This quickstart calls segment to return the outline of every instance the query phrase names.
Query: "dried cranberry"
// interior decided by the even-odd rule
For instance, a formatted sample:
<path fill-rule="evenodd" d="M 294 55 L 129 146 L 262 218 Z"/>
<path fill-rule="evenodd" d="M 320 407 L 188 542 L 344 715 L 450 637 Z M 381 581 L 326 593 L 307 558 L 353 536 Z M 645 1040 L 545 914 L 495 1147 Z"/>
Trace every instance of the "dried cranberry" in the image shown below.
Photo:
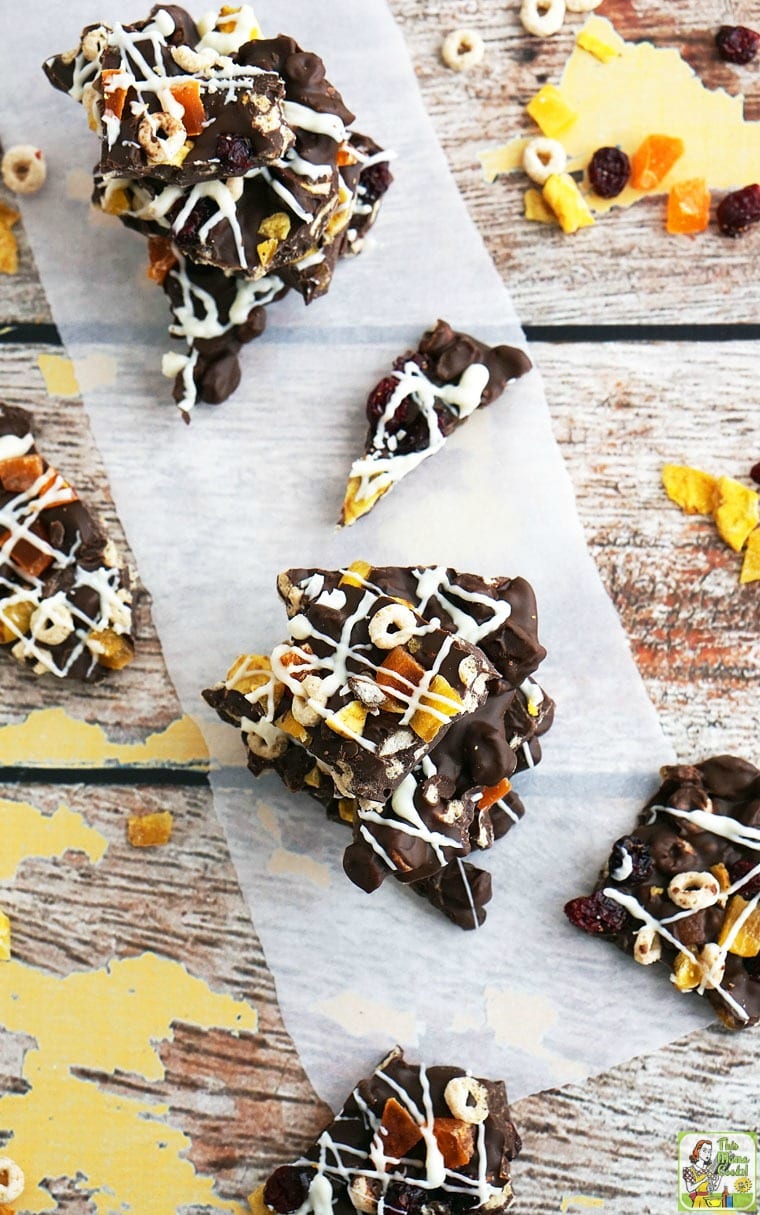
<path fill-rule="evenodd" d="M 629 158 L 621 149 L 614 147 L 601 147 L 594 152 L 588 167 L 589 181 L 596 194 L 604 198 L 613 198 L 620 194 L 628 182 L 631 170 Z"/>
<path fill-rule="evenodd" d="M 430 444 L 430 433 L 428 424 L 423 415 L 418 413 L 411 423 L 405 423 L 403 432 L 399 437 L 395 450 L 395 454 L 404 455 L 425 450 Z"/>
<path fill-rule="evenodd" d="M 613 881 L 628 881 L 635 884 L 646 881 L 652 874 L 653 866 L 650 851 L 646 842 L 634 836 L 625 836 L 618 840 L 613 847 L 609 860 L 609 873 Z M 622 872 L 625 876 L 615 877 L 618 871 Z"/>
<path fill-rule="evenodd" d="M 590 896 L 582 896 L 567 903 L 564 909 L 566 915 L 572 924 L 590 934 L 603 935 L 616 935 L 625 929 L 629 920 L 628 912 L 620 904 L 604 895 L 602 891 L 598 891 Z"/>
<path fill-rule="evenodd" d="M 216 142 L 215 153 L 220 162 L 220 170 L 226 174 L 243 174 L 256 165 L 256 159 L 252 143 L 249 139 L 242 135 L 236 134 L 220 134 Z"/>
<path fill-rule="evenodd" d="M 760 220 L 760 184 L 751 184 L 740 190 L 728 194 L 717 207 L 717 219 L 721 232 L 730 237 L 735 237 Z"/>
<path fill-rule="evenodd" d="M 204 196 L 198 200 L 179 231 L 173 231 L 175 242 L 181 247 L 192 244 L 198 237 L 198 233 L 203 226 L 215 213 L 217 209 L 216 205 L 210 197 Z"/>
<path fill-rule="evenodd" d="M 387 162 L 379 162 L 363 170 L 360 176 L 360 183 L 364 191 L 365 200 L 370 203 L 374 202 L 386 193 L 393 181 Z"/>
<path fill-rule="evenodd" d="M 740 65 L 744 65 L 752 61 L 756 56 L 760 47 L 760 34 L 744 26 L 737 26 L 723 25 L 719 29 L 715 39 L 720 58 L 727 62 Z"/>
<path fill-rule="evenodd" d="M 306 1200 L 311 1180 L 316 1175 L 313 1168 L 294 1165 L 288 1165 L 277 1168 L 267 1181 L 264 1190 L 264 1203 L 280 1215 L 287 1215 L 298 1210 Z"/>
<path fill-rule="evenodd" d="M 756 484 L 760 484 L 760 460 L 750 469 L 750 477 Z"/>
<path fill-rule="evenodd" d="M 366 408 L 366 414 L 370 423 L 377 423 L 382 417 L 389 402 L 399 383 L 398 379 L 394 376 L 388 376 L 379 382 L 368 396 Z"/>
<path fill-rule="evenodd" d="M 406 366 L 410 362 L 414 364 L 424 372 L 428 372 L 430 365 L 430 361 L 426 355 L 418 351 L 407 351 L 405 354 L 396 358 L 393 364 L 393 369 L 397 371 L 403 371 Z"/>
<path fill-rule="evenodd" d="M 420 1209 L 426 1199 L 426 1191 L 401 1181 L 391 1181 L 388 1185 L 384 1197 L 384 1210 L 404 1215 L 412 1215 Z"/>
<path fill-rule="evenodd" d="M 742 859 L 729 866 L 729 874 L 732 885 L 746 877 L 760 863 L 760 859 L 754 861 L 747 859 Z M 751 881 L 747 883 L 737 892 L 746 900 L 750 900 L 760 893 L 760 872 Z"/>

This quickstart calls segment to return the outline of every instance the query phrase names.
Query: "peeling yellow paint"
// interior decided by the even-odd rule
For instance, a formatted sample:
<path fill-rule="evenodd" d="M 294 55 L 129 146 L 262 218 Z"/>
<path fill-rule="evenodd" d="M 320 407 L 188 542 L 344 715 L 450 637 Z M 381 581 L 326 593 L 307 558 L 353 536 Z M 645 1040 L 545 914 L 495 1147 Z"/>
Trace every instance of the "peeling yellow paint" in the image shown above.
<path fill-rule="evenodd" d="M 563 1083 L 582 1078 L 585 1073 L 582 1065 L 553 1052 L 544 1045 L 544 1038 L 558 1020 L 559 1009 L 546 997 L 509 988 L 487 987 L 485 992 L 487 1025 L 491 1028 L 498 1043 L 521 1049 L 537 1058 L 543 1058 L 553 1066 Z"/>
<path fill-rule="evenodd" d="M 330 884 L 330 874 L 329 869 L 325 864 L 315 861 L 313 858 L 278 847 L 271 856 L 267 866 L 268 872 L 281 875 L 296 876 L 322 888 L 328 888 Z"/>
<path fill-rule="evenodd" d="M 561 1202 L 560 1211 L 567 1212 L 570 1206 L 579 1206 L 589 1208 L 604 1208 L 604 1199 L 596 1197 L 583 1195 L 575 1195 L 571 1196 L 563 1196 Z"/>
<path fill-rule="evenodd" d="M 745 121 L 743 95 L 731 96 L 723 89 L 709 90 L 675 48 L 655 48 L 651 43 L 622 42 L 622 53 L 605 64 L 576 45 L 566 64 L 560 86 L 562 96 L 579 115 L 560 140 L 568 155 L 568 172 L 584 169 L 597 147 L 618 145 L 631 157 L 648 134 L 660 133 L 682 138 L 686 147 L 683 155 L 655 190 L 643 192 L 629 187 L 611 201 L 589 193 L 587 201 L 595 212 L 605 212 L 613 206 L 627 206 L 649 194 L 667 194 L 673 182 L 703 177 L 711 189 L 733 189 L 757 180 L 757 166 L 760 161 L 760 122 Z M 479 154 L 487 180 L 520 167 L 526 138 L 520 137 L 499 148 Z M 610 23 L 601 17 L 591 17 L 584 28 L 608 32 L 609 38 L 620 38 Z"/>
<path fill-rule="evenodd" d="M 61 707 L 34 711 L 23 722 L 0 727 L 0 765 L 43 765 L 48 767 L 134 765 L 180 764 L 186 766 L 208 767 L 208 751 L 201 731 L 194 719 L 186 715 L 170 724 L 165 730 L 149 735 L 143 742 L 120 744 L 109 739 L 102 727 L 71 717 Z"/>
<path fill-rule="evenodd" d="M 27 858 L 49 858 L 63 855 L 68 850 L 84 852 L 94 865 L 102 859 L 108 845 L 107 840 L 100 832 L 88 826 L 82 816 L 63 805 L 52 815 L 46 815 L 30 804 L 0 799 L 0 880 L 9 881 L 14 878 L 20 864 Z"/>
<path fill-rule="evenodd" d="M 78 397 L 80 392 L 72 361 L 67 357 L 59 355 L 42 354 L 38 356 L 38 364 L 43 376 L 48 394 L 52 396 L 67 397 Z"/>
<path fill-rule="evenodd" d="M 241 1204 L 224 1201 L 215 1194 L 211 1177 L 200 1176 L 184 1155 L 192 1145 L 187 1135 L 166 1123 L 167 1105 L 143 1095 L 133 1099 L 126 1085 L 117 1093 L 106 1092 L 88 1073 L 137 1075 L 149 1082 L 160 1082 L 165 1075 L 156 1044 L 173 1038 L 173 1025 L 178 1022 L 238 1032 L 257 1030 L 256 1011 L 246 1003 L 214 992 L 179 964 L 148 953 L 135 958 L 113 961 L 105 968 L 60 978 L 13 961 L 4 966 L 0 993 L 0 1022 L 10 1031 L 32 1036 L 36 1045 L 25 1054 L 23 1072 L 29 1091 L 0 1097 L 0 1124 L 13 1130 L 7 1151 L 25 1172 L 24 1210 L 37 1213 L 56 1210 L 56 1204 L 42 1184 L 44 1177 L 78 1177 L 82 1192 L 91 1194 L 98 1215 L 126 1209 L 140 1215 L 162 1215 L 190 1205 L 243 1213 Z"/>
<path fill-rule="evenodd" d="M 418 1029 L 415 1014 L 397 1009 L 350 990 L 344 990 L 333 997 L 314 1006 L 314 1010 L 335 1022 L 352 1037 L 364 1037 L 385 1041 L 389 1039 L 413 1045 L 418 1041 Z"/>

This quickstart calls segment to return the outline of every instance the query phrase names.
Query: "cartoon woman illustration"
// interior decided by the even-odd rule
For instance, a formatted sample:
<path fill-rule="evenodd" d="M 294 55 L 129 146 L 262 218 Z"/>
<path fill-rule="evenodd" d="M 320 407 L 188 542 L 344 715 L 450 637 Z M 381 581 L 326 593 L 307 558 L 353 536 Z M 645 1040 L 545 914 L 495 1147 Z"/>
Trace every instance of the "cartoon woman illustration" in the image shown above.
<path fill-rule="evenodd" d="M 725 1187 L 721 1195 L 715 1193 L 721 1183 L 721 1179 L 717 1172 L 712 1171 L 713 1159 L 713 1144 L 711 1140 L 699 1139 L 690 1155 L 692 1167 L 683 1168 L 683 1178 L 694 1209 L 732 1209 L 734 1200 Z"/>

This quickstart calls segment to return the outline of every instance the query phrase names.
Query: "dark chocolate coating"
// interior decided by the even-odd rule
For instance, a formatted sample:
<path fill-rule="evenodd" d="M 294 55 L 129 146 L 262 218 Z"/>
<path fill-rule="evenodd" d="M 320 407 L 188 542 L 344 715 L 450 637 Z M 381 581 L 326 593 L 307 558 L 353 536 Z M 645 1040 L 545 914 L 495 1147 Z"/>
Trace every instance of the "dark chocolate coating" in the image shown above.
<path fill-rule="evenodd" d="M 103 529 L 78 496 L 74 501 L 51 505 L 38 510 L 31 531 L 56 551 L 52 561 L 38 576 L 33 576 L 11 558 L 0 560 L 0 609 L 4 600 L 23 590 L 33 594 L 35 603 L 42 604 L 58 595 L 63 595 L 68 608 L 72 610 L 75 626 L 66 639 L 54 644 L 35 638 L 35 647 L 39 655 L 49 655 L 58 670 L 68 678 L 95 681 L 109 673 L 83 642 L 90 631 L 102 631 L 106 626 L 102 619 L 100 592 L 80 579 L 78 571 L 103 571 L 112 590 L 129 592 L 128 572 L 105 567 L 105 552 L 108 541 Z M 0 403 L 0 437 L 11 435 L 22 438 L 32 433 L 32 417 L 25 410 Z M 0 511 L 19 498 L 19 491 L 3 489 L 2 464 L 0 460 Z M 134 652 L 132 636 L 124 635 L 124 644 Z M 26 453 L 29 457 L 40 454 L 33 443 Z M 30 655 L 26 659 L 27 665 L 34 666 L 40 659 Z M 51 466 L 42 459 L 43 473 L 52 473 Z M 22 516 L 29 514 L 23 507 L 19 507 Z M 27 626 L 25 637 L 31 635 Z"/>
<path fill-rule="evenodd" d="M 718 941 L 733 895 L 687 914 L 669 898 L 669 885 L 677 874 L 692 873 L 717 876 L 715 867 L 732 886 L 758 868 L 758 873 L 735 892 L 748 903 L 760 895 L 760 834 L 753 846 L 710 831 L 702 822 L 686 819 L 673 812 L 701 812 L 717 822 L 728 819 L 747 830 L 745 836 L 749 841 L 760 826 L 760 769 L 738 757 L 718 756 L 697 764 L 662 768 L 663 784 L 643 810 L 637 827 L 614 847 L 609 866 L 605 866 L 594 889 L 596 893 L 610 888 L 635 898 L 644 910 L 659 921 L 681 915 L 667 926 L 684 948 L 694 952 Z M 715 987 L 703 991 L 723 1023 L 732 1028 L 745 1028 L 760 1020 L 760 937 L 756 956 L 744 957 L 728 952 L 721 986 L 746 1014 L 742 1017 Z M 602 909 L 601 925 L 586 929 L 606 936 L 627 953 L 632 953 L 642 921 L 630 913 L 608 930 L 606 920 L 615 908 Z M 679 951 L 673 943 L 660 935 L 661 961 L 672 967 Z M 580 898 L 567 905 L 568 916 L 575 923 L 584 918 L 589 901 Z M 632 872 L 624 879 L 615 879 L 612 871 L 618 868 L 623 851 L 635 860 Z M 760 922 L 758 908 L 750 916 Z"/>

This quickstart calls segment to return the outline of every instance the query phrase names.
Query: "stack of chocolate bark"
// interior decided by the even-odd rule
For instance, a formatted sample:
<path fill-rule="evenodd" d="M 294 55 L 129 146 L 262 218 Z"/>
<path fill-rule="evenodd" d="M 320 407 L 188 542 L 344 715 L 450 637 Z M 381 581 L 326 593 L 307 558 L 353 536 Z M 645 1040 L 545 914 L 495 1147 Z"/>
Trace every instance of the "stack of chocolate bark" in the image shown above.
<path fill-rule="evenodd" d="M 538 642 L 536 602 L 531 586 L 522 578 L 487 579 L 441 567 L 374 567 L 360 561 L 341 571 L 291 569 L 279 577 L 278 587 L 290 620 L 290 639 L 268 655 L 243 655 L 223 681 L 203 694 L 223 719 L 242 730 L 252 773 L 274 769 L 290 790 L 307 792 L 324 805 L 330 817 L 352 826 L 353 838 L 344 855 L 344 869 L 354 884 L 371 893 L 389 875 L 411 887 L 463 929 L 482 925 L 491 895 L 491 875 L 463 861 L 473 849 L 487 849 L 524 814 L 509 780 L 517 770 L 535 766 L 541 755 L 539 738 L 552 724 L 553 704 L 532 677 L 546 653 Z"/>
<path fill-rule="evenodd" d="M 391 180 L 385 153 L 370 139 L 348 129 L 354 118 L 326 77 L 322 60 L 285 35 L 264 39 L 250 5 L 226 6 L 196 23 L 184 9 L 168 5 L 154 7 L 147 19 L 131 25 L 95 25 L 84 29 L 77 49 L 48 59 L 44 69 L 51 83 L 81 103 L 101 141 L 101 157 L 95 171 L 94 203 L 149 238 L 149 275 L 164 287 L 173 314 L 170 335 L 184 340 L 186 350 L 165 355 L 162 370 L 174 380 L 174 397 L 185 418 L 198 398 L 216 404 L 230 395 L 240 382 L 239 348 L 264 331 L 266 307 L 293 288 L 308 303 L 327 292 L 339 257 L 359 252 Z"/>

